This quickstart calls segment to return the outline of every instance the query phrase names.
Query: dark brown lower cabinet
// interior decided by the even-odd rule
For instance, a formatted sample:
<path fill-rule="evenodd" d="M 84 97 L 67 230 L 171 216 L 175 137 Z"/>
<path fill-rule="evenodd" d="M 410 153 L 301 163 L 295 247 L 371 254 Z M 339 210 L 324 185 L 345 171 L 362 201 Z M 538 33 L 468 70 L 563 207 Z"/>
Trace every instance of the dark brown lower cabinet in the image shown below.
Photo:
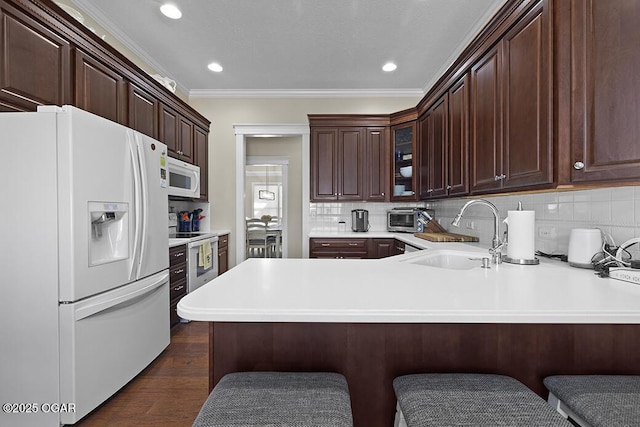
<path fill-rule="evenodd" d="M 369 252 L 369 258 L 377 259 L 384 258 L 395 255 L 395 244 L 396 240 L 392 238 L 374 238 L 370 239 Z"/>
<path fill-rule="evenodd" d="M 218 276 L 228 271 L 229 267 L 228 253 L 229 249 L 229 234 L 219 235 L 218 246 Z"/>
<path fill-rule="evenodd" d="M 365 259 L 363 258 L 376 259 L 383 258 L 404 253 L 405 243 L 393 238 L 346 238 L 310 238 L 310 258 Z"/>
<path fill-rule="evenodd" d="M 310 238 L 310 258 L 344 258 L 357 259 L 368 258 L 368 239 L 364 238 L 360 239 L 354 238 Z"/>
<path fill-rule="evenodd" d="M 490 373 L 513 376 L 546 400 L 547 393 L 542 380 L 551 374 L 640 374 L 638 346 L 640 342 L 640 325 L 622 324 L 521 324 L 491 323 L 482 324 L 448 323 L 302 323 L 210 322 L 209 390 L 227 373 L 242 371 L 329 371 L 342 373 L 348 381 L 352 407 L 354 427 L 384 427 L 393 425 L 396 401 L 391 381 L 399 375 L 429 372 L 467 372 Z"/>
<path fill-rule="evenodd" d="M 170 291 L 170 325 L 173 326 L 180 322 L 180 319 L 177 313 L 177 305 L 179 301 L 187 292 L 187 249 L 186 245 L 169 248 L 170 283 L 169 281 Z"/>

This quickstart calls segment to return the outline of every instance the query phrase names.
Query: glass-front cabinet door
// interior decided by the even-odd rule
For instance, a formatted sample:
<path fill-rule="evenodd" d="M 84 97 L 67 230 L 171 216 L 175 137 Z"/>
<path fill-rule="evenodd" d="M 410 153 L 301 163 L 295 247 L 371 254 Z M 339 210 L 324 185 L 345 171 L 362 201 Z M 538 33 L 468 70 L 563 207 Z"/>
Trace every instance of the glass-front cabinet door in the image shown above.
<path fill-rule="evenodd" d="M 392 152 L 393 158 L 391 162 L 393 166 L 392 181 L 392 200 L 416 200 L 415 158 L 417 158 L 416 154 L 415 143 L 416 126 L 415 121 L 410 122 L 392 127 Z"/>

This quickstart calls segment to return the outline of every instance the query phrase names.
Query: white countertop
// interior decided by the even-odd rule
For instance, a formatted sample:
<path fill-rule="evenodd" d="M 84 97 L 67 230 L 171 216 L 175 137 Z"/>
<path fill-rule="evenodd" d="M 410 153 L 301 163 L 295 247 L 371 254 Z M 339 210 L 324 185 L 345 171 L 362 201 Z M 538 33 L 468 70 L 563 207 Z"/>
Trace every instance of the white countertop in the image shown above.
<path fill-rule="evenodd" d="M 205 321 L 274 322 L 455 323 L 640 323 L 640 285 L 596 277 L 592 270 L 574 268 L 560 261 L 541 259 L 539 265 L 525 266 L 508 264 L 494 265 L 489 269 L 452 270 L 408 263 L 401 261 L 439 249 L 453 249 L 487 255 L 487 250 L 463 243 L 435 243 L 421 241 L 428 250 L 379 260 L 317 259 L 249 259 L 184 297 L 178 304 L 178 314 L 185 319 Z"/>

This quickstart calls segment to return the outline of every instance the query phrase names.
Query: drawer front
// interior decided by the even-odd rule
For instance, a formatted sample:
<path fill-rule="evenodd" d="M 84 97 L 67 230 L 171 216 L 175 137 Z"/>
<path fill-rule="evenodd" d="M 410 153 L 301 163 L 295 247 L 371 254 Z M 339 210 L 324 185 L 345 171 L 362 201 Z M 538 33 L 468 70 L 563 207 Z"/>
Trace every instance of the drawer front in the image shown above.
<path fill-rule="evenodd" d="M 349 239 L 345 238 L 325 239 L 324 238 L 320 239 L 315 238 L 311 240 L 311 249 L 317 249 L 321 250 L 324 249 L 328 250 L 333 249 L 343 249 L 358 250 L 362 251 L 367 249 L 367 239 Z"/>
<path fill-rule="evenodd" d="M 368 257 L 368 252 L 361 250 L 348 250 L 315 250 L 310 252 L 310 258 L 338 259 L 364 259 Z"/>
<path fill-rule="evenodd" d="M 171 282 L 170 287 L 170 299 L 171 301 L 177 298 L 179 298 L 187 294 L 187 284 L 186 279 L 182 280 L 177 282 Z"/>
<path fill-rule="evenodd" d="M 187 263 L 183 263 L 178 265 L 172 266 L 170 268 L 170 284 L 177 283 L 177 282 L 182 280 L 186 280 L 187 272 Z"/>
<path fill-rule="evenodd" d="M 229 236 L 228 234 L 224 234 L 226 235 L 219 236 L 218 246 L 219 248 L 228 246 Z"/>
<path fill-rule="evenodd" d="M 177 247 L 170 248 L 169 253 L 170 267 L 173 267 L 179 264 L 186 262 L 187 249 L 186 245 L 176 246 Z"/>

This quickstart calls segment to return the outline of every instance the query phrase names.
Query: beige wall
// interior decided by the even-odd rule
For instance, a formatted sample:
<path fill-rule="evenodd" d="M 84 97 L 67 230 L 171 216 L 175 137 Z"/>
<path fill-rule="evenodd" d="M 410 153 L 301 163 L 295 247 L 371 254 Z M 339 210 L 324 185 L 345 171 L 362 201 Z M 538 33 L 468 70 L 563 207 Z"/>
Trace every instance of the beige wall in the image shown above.
<path fill-rule="evenodd" d="M 356 98 L 192 98 L 189 102 L 197 111 L 212 121 L 209 138 L 209 198 L 211 205 L 212 227 L 218 229 L 224 228 L 232 231 L 229 265 L 236 265 L 234 241 L 235 237 L 236 204 L 235 184 L 236 175 L 235 164 L 236 141 L 233 128 L 233 124 L 272 124 L 276 123 L 303 124 L 308 123 L 307 114 L 386 114 L 413 107 L 418 103 L 420 97 L 405 97 L 399 98 L 387 97 L 373 98 L 360 97 Z M 295 177 L 289 176 L 293 182 Z"/>

